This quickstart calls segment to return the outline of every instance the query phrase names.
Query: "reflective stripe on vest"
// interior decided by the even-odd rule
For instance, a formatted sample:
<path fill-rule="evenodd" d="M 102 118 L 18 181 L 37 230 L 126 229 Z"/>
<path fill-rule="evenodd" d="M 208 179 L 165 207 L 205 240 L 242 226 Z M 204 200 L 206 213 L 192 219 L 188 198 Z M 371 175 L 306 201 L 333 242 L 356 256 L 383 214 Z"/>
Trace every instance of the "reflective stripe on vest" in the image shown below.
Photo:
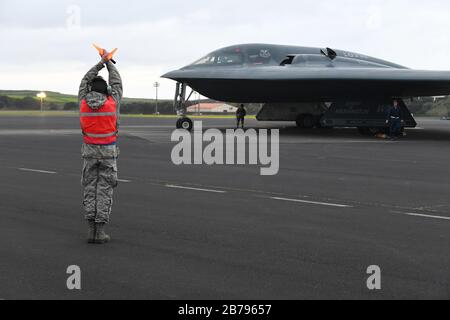
<path fill-rule="evenodd" d="M 82 101 L 80 108 L 80 121 L 81 127 L 84 137 L 84 141 L 86 144 L 105 145 L 116 143 L 118 133 L 117 118 L 117 105 L 115 101 L 112 97 L 108 97 L 103 106 L 96 110 L 91 109 L 85 100 Z"/>
<path fill-rule="evenodd" d="M 83 132 L 84 135 L 92 138 L 106 138 L 114 136 L 118 135 L 117 134 L 117 132 L 114 132 L 106 134 L 94 134 Z"/>
<path fill-rule="evenodd" d="M 80 113 L 80 116 L 83 117 L 93 117 L 110 116 L 114 116 L 117 114 L 114 112 L 105 112 L 101 113 L 97 112 L 98 113 Z"/>

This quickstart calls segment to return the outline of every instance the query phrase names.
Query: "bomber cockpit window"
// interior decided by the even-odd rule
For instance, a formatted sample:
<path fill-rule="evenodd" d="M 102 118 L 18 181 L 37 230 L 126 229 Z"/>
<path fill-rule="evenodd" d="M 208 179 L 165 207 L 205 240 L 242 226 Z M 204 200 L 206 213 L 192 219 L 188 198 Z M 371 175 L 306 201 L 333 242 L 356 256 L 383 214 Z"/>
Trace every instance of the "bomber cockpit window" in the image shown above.
<path fill-rule="evenodd" d="M 239 65 L 243 64 L 243 57 L 242 53 L 238 52 L 215 52 L 204 57 L 197 61 L 192 64 L 194 66 L 207 66 L 218 65 L 222 66 L 231 65 Z"/>
<path fill-rule="evenodd" d="M 230 53 L 222 52 L 224 53 L 220 53 L 217 55 L 216 64 L 221 65 L 235 65 L 242 64 L 243 62 L 243 58 L 241 53 L 238 53 L 234 52 Z"/>
<path fill-rule="evenodd" d="M 193 63 L 192 65 L 210 65 L 214 64 L 216 59 L 214 54 L 210 54 L 206 56 Z"/>

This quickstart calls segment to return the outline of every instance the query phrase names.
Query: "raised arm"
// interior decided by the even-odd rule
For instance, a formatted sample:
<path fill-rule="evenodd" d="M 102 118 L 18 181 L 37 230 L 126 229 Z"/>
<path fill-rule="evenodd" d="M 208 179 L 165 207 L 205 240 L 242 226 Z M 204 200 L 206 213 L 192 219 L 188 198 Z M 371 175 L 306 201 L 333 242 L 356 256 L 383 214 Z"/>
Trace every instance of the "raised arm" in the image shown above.
<path fill-rule="evenodd" d="M 109 85 L 111 86 L 112 90 L 112 95 L 113 99 L 117 102 L 120 102 L 122 98 L 123 93 L 123 89 L 122 80 L 120 75 L 117 69 L 114 64 L 110 61 L 109 60 L 106 64 L 107 68 L 109 72 Z"/>
<path fill-rule="evenodd" d="M 102 61 L 101 61 L 89 70 L 82 80 L 79 89 L 78 98 L 80 103 L 84 98 L 85 98 L 89 91 L 89 84 L 98 74 L 104 67 L 104 65 Z"/>

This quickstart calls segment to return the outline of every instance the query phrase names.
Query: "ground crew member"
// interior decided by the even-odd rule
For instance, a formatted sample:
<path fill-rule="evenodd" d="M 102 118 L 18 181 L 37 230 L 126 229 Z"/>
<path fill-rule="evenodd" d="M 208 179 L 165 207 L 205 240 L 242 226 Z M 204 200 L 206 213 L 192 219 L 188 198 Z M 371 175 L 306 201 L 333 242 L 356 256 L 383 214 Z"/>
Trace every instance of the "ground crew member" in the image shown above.
<path fill-rule="evenodd" d="M 401 109 L 400 109 L 398 100 L 393 100 L 393 104 L 388 111 L 386 123 L 389 124 L 389 135 L 390 139 L 397 139 L 399 135 L 400 136 L 402 128 L 402 124 L 403 122 Z"/>
<path fill-rule="evenodd" d="M 122 81 L 119 73 L 115 66 L 108 58 L 108 54 L 106 51 L 101 61 L 90 70 L 82 79 L 79 91 L 80 115 L 80 122 L 83 135 L 82 156 L 84 160 L 82 173 L 83 199 L 83 205 L 85 212 L 85 218 L 89 223 L 88 242 L 102 244 L 110 241 L 110 237 L 105 232 L 104 227 L 109 222 L 113 201 L 113 189 L 117 187 L 118 181 L 117 160 L 119 153 L 116 143 L 117 141 L 120 110 L 120 104 L 123 92 Z M 103 69 L 106 64 L 109 74 L 109 85 L 103 78 L 98 76 L 99 71 Z"/>
<path fill-rule="evenodd" d="M 237 127 L 238 129 L 240 125 L 242 125 L 242 129 L 244 129 L 244 125 L 245 119 L 247 113 L 243 104 L 241 104 L 237 110 L 236 114 L 237 120 Z"/>

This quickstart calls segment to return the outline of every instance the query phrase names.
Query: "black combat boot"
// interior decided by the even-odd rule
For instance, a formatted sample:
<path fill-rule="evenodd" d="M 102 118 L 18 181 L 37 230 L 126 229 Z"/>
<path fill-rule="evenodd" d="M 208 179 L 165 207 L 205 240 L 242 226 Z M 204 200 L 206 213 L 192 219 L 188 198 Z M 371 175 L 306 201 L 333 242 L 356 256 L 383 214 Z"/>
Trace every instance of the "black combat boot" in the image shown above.
<path fill-rule="evenodd" d="M 104 230 L 105 226 L 105 223 L 97 223 L 95 224 L 96 230 L 95 243 L 98 244 L 104 244 L 110 241 L 111 240 L 110 236 L 106 234 Z"/>
<path fill-rule="evenodd" d="M 95 239 L 96 229 L 95 221 L 91 220 L 89 220 L 88 223 L 89 228 L 88 231 L 88 243 L 93 244 L 91 243 L 95 243 Z"/>

